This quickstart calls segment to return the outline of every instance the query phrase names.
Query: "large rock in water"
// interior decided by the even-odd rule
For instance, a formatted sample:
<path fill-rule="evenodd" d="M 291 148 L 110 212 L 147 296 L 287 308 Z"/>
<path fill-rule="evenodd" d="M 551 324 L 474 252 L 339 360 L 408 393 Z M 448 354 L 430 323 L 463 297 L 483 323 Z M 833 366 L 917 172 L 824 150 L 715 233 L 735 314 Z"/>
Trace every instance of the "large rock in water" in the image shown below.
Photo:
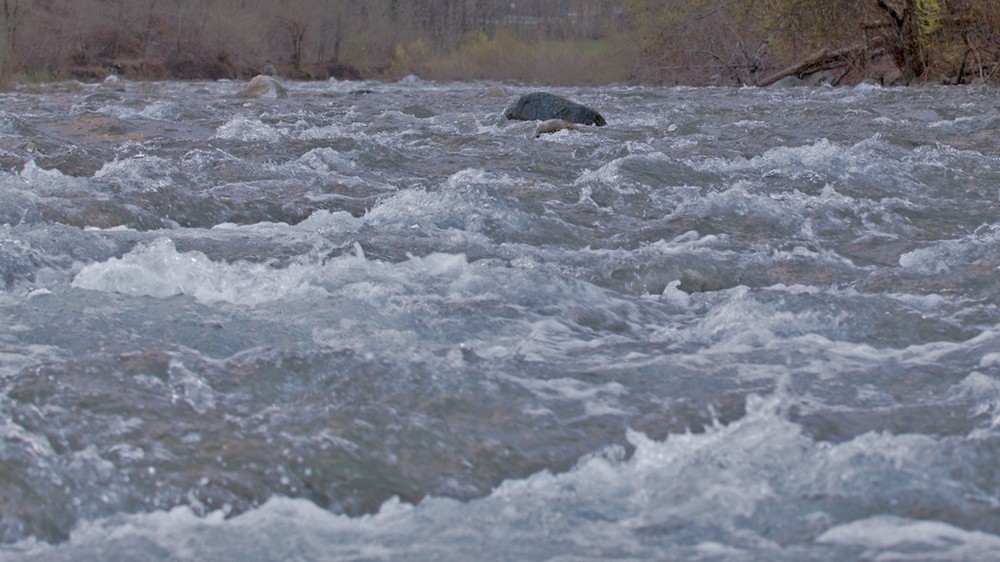
<path fill-rule="evenodd" d="M 544 120 L 558 119 L 579 124 L 603 126 L 607 123 L 600 114 L 590 108 L 556 95 L 544 92 L 535 92 L 520 97 L 516 102 L 506 109 L 504 114 L 507 119 L 516 120 Z"/>
<path fill-rule="evenodd" d="M 257 75 L 251 79 L 249 83 L 236 94 L 239 98 L 265 98 L 269 99 L 282 98 L 287 97 L 287 92 L 278 80 L 271 76 Z"/>

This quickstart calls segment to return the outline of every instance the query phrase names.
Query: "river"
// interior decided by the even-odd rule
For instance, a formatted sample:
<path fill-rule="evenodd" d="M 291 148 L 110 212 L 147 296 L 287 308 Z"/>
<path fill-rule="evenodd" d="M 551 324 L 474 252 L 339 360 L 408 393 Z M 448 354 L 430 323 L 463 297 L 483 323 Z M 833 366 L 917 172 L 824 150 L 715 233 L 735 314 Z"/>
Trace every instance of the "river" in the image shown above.
<path fill-rule="evenodd" d="M 492 83 L 433 83 L 411 78 L 400 82 L 287 82 L 287 98 L 241 100 L 234 81 L 23 85 L 0 95 L 0 554 L 4 561 L 103 560 L 553 561 L 660 560 L 1000 560 L 1000 102 L 994 88 L 665 88 L 620 86 L 547 89 L 599 110 L 609 125 L 533 137 L 535 123 L 505 121 L 501 112 L 530 86 Z"/>

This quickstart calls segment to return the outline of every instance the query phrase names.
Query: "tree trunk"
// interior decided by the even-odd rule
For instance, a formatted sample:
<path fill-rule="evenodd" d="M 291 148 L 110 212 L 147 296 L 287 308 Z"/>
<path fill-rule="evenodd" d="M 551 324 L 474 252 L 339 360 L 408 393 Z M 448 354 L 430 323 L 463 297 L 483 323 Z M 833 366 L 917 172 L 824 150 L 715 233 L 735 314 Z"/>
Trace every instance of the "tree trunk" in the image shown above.
<path fill-rule="evenodd" d="M 909 82 L 923 75 L 926 69 L 926 63 L 922 46 L 918 17 L 918 13 L 915 0 L 904 0 L 901 10 L 897 11 L 884 0 L 877 0 L 877 5 L 892 20 L 893 35 L 886 38 L 888 46 L 905 79 Z"/>
<path fill-rule="evenodd" d="M 3 0 L 3 9 L 2 36 L 0 46 L 0 83 L 4 83 L 12 77 L 14 73 L 15 51 L 17 44 L 16 40 L 18 0 Z"/>
<path fill-rule="evenodd" d="M 852 47 L 831 51 L 825 48 L 791 66 L 767 76 L 758 82 L 758 86 L 765 87 L 789 76 L 800 76 L 842 66 L 846 62 L 865 53 L 867 45 L 857 45 Z"/>

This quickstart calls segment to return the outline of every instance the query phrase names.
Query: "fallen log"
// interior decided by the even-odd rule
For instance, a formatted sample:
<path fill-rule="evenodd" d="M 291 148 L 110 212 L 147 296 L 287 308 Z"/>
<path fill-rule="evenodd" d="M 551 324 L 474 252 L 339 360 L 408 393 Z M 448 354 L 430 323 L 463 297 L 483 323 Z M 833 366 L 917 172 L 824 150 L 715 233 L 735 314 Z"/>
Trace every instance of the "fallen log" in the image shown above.
<path fill-rule="evenodd" d="M 756 84 L 761 87 L 769 86 L 780 80 L 789 76 L 803 76 L 842 65 L 845 61 L 854 58 L 865 52 L 866 46 L 860 45 L 832 51 L 824 48 L 799 62 L 765 77 Z"/>

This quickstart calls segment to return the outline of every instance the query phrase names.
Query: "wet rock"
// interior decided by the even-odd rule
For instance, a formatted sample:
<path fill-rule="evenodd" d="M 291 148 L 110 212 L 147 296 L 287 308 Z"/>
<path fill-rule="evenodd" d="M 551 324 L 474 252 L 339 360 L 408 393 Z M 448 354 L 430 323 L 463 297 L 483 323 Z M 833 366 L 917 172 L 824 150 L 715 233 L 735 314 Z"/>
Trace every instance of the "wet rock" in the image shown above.
<path fill-rule="evenodd" d="M 897 68 L 892 68 L 882 74 L 880 80 L 884 86 L 905 85 L 907 81 L 903 72 Z"/>
<path fill-rule="evenodd" d="M 805 81 L 797 76 L 787 76 L 773 83 L 768 87 L 775 89 L 780 89 L 798 87 L 806 86 L 807 85 Z"/>
<path fill-rule="evenodd" d="M 537 138 L 544 134 L 549 134 L 564 130 L 577 130 L 578 128 L 576 124 L 562 119 L 551 119 L 543 122 L 535 129 L 534 137 Z"/>
<path fill-rule="evenodd" d="M 509 93 L 507 89 L 502 86 L 496 85 L 491 86 L 484 91 L 482 95 L 484 97 L 509 97 Z"/>
<path fill-rule="evenodd" d="M 546 120 L 559 119 L 573 123 L 602 126 L 607 124 L 605 120 L 598 112 L 590 108 L 556 95 L 544 92 L 535 92 L 520 97 L 516 102 L 506 109 L 504 116 L 511 120 Z"/>
<path fill-rule="evenodd" d="M 262 98 L 271 99 L 282 98 L 287 97 L 287 91 L 278 80 L 271 76 L 267 76 L 260 74 L 251 79 L 249 83 L 236 94 L 239 98 L 253 98 L 258 99 Z"/>
<path fill-rule="evenodd" d="M 108 75 L 102 82 L 101 88 L 106 90 L 119 91 L 125 91 L 125 86 L 119 75 L 115 74 Z"/>
<path fill-rule="evenodd" d="M 421 119 L 427 119 L 435 116 L 434 112 L 419 104 L 415 104 L 404 107 L 401 111 L 402 113 Z"/>

